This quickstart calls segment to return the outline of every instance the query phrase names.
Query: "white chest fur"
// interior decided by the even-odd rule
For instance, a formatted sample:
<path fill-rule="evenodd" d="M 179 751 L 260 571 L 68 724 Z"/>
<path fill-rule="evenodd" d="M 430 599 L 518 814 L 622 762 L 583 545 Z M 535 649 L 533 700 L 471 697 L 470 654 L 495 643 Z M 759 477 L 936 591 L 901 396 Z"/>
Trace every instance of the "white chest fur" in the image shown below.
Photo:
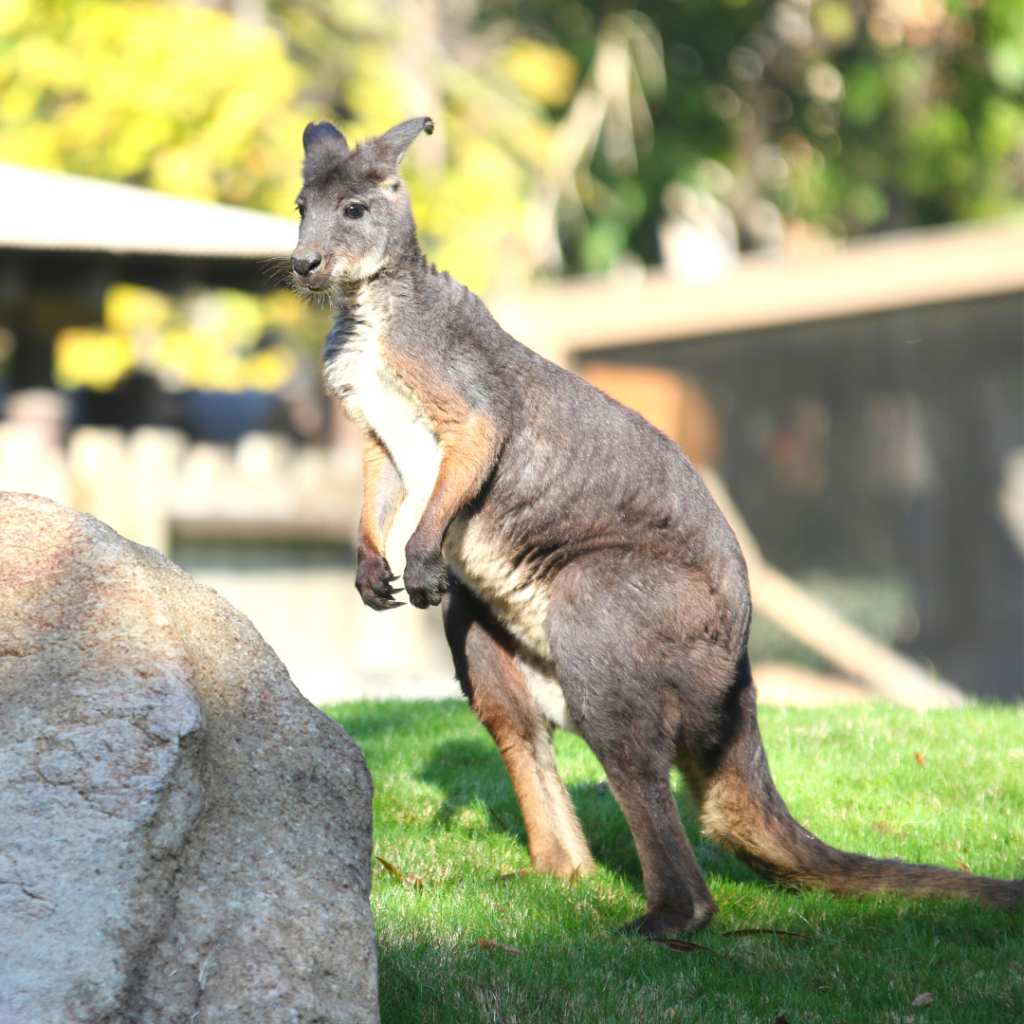
<path fill-rule="evenodd" d="M 386 447 L 405 486 L 408 501 L 416 506 L 417 520 L 431 495 L 440 467 L 440 451 L 438 441 L 424 408 L 414 393 L 397 375 L 386 358 L 383 349 L 387 328 L 387 307 L 363 294 L 352 305 L 352 328 L 343 345 L 336 350 L 325 367 L 325 379 L 340 400 L 346 415 L 364 429 L 372 431 Z"/>
<path fill-rule="evenodd" d="M 340 400 L 347 416 L 364 429 L 372 431 L 384 444 L 401 477 L 417 521 L 432 492 L 440 467 L 440 446 L 423 405 L 389 365 L 382 347 L 387 330 L 387 310 L 364 293 L 353 304 L 352 330 L 325 365 L 325 380 Z M 448 529 L 444 546 L 445 556 L 468 585 L 489 605 L 493 613 L 533 656 L 530 661 L 520 660 L 519 665 L 536 707 L 553 724 L 576 732 L 554 672 L 545 668 L 551 657 L 544 626 L 550 598 L 545 586 L 530 578 L 528 570 L 515 567 L 473 518 L 457 516 Z"/>

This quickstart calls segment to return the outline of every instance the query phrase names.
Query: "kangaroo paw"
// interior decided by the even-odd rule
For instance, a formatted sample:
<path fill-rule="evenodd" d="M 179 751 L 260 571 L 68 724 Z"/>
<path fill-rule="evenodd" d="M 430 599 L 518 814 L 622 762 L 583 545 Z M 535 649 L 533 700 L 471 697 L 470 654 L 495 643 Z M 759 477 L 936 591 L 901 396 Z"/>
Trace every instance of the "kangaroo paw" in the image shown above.
<path fill-rule="evenodd" d="M 645 914 L 621 928 L 620 934 L 638 934 L 649 939 L 654 939 L 695 932 L 706 925 L 714 915 L 716 908 L 713 904 L 708 907 L 699 908 L 690 913 L 666 910 Z"/>
<path fill-rule="evenodd" d="M 385 610 L 399 606 L 404 603 L 394 599 L 394 595 L 401 591 L 391 586 L 398 577 L 394 576 L 385 557 L 375 552 L 360 553 L 356 577 L 356 587 L 364 603 L 375 610 Z"/>
<path fill-rule="evenodd" d="M 448 589 L 449 585 L 446 564 L 439 550 L 423 553 L 407 551 L 407 562 L 404 577 L 405 587 L 411 603 L 416 607 L 421 609 L 440 604 L 443 595 Z"/>

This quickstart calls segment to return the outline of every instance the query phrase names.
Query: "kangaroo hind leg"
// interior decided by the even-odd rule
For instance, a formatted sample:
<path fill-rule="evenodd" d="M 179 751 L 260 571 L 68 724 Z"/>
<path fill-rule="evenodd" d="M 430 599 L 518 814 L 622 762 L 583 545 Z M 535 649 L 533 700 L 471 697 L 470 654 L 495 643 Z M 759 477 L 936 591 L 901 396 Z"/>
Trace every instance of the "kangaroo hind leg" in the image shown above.
<path fill-rule="evenodd" d="M 805 870 L 813 864 L 820 870 L 827 868 L 832 850 L 795 822 L 773 783 L 757 723 L 756 700 L 747 654 L 743 654 L 736 666 L 730 684 L 717 695 L 713 708 L 703 708 L 704 716 L 688 731 L 676 762 L 699 809 L 701 827 L 707 837 L 764 876 L 788 884 L 806 884 Z"/>
<path fill-rule="evenodd" d="M 528 679 L 531 670 L 513 638 L 494 621 L 487 610 L 455 576 L 443 603 L 445 628 L 459 681 L 481 723 L 486 727 L 494 739 L 512 781 L 524 821 L 532 867 L 565 878 L 575 873 L 590 874 L 594 862 L 568 792 L 557 770 L 552 743 L 552 723 L 537 705 Z"/>
<path fill-rule="evenodd" d="M 651 937 L 697 930 L 710 920 L 717 908 L 686 835 L 670 785 L 670 769 L 675 760 L 680 722 L 679 689 L 685 689 L 687 676 L 700 670 L 698 665 L 689 663 L 681 645 L 660 641 L 652 591 L 646 590 L 642 599 L 634 601 L 617 582 L 628 578 L 628 569 L 609 558 L 595 565 L 579 566 L 558 585 L 547 620 L 555 667 L 573 720 L 605 770 L 611 790 L 627 819 L 641 864 L 647 911 L 626 928 Z"/>

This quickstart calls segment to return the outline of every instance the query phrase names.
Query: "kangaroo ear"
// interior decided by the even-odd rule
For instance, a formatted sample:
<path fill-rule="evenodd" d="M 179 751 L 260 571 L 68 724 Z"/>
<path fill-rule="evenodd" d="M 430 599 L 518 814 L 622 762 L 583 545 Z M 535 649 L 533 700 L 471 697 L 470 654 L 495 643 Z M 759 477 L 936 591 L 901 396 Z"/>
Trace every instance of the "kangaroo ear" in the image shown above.
<path fill-rule="evenodd" d="M 331 143 L 335 148 L 340 149 L 343 154 L 347 154 L 349 150 L 347 142 L 342 134 L 329 122 L 308 123 L 303 133 L 303 148 L 307 153 L 311 147 Z"/>
<path fill-rule="evenodd" d="M 404 122 L 390 129 L 375 141 L 392 156 L 396 168 L 400 163 L 407 149 L 421 131 L 429 135 L 434 132 L 434 121 L 429 117 L 419 117 Z"/>

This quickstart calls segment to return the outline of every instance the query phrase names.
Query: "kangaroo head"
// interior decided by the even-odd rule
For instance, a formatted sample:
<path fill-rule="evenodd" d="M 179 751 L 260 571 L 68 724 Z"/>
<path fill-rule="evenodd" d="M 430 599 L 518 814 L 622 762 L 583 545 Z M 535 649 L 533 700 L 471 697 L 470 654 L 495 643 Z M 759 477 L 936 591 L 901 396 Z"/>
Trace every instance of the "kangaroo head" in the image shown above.
<path fill-rule="evenodd" d="M 304 185 L 296 201 L 301 218 L 298 244 L 290 257 L 295 283 L 302 290 L 317 292 L 365 280 L 398 263 L 405 256 L 418 255 L 419 250 L 408 192 L 397 173 L 404 152 L 421 131 L 433 133 L 433 120 L 424 116 L 407 121 L 351 149 L 343 135 L 328 122 L 310 123 L 302 134 L 305 156 L 303 171 Z"/>

